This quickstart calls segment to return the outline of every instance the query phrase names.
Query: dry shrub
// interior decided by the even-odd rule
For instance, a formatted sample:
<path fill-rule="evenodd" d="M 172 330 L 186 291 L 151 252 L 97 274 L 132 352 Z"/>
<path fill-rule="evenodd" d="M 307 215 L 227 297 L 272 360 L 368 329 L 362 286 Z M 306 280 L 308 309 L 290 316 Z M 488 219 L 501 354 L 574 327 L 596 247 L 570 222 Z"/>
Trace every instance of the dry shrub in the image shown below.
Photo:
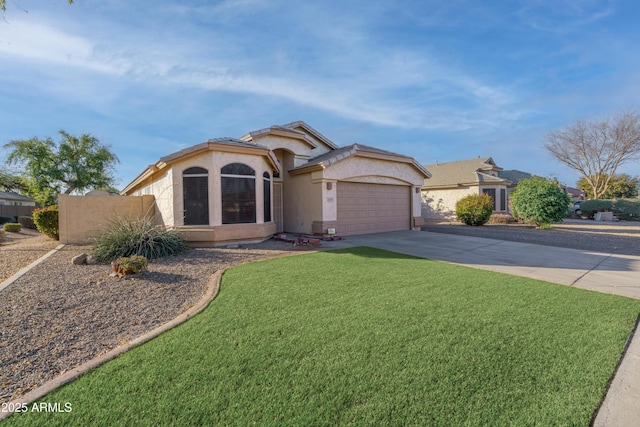
<path fill-rule="evenodd" d="M 489 219 L 488 224 L 509 224 L 515 222 L 515 221 L 511 214 L 505 213 L 495 213 L 491 215 Z"/>

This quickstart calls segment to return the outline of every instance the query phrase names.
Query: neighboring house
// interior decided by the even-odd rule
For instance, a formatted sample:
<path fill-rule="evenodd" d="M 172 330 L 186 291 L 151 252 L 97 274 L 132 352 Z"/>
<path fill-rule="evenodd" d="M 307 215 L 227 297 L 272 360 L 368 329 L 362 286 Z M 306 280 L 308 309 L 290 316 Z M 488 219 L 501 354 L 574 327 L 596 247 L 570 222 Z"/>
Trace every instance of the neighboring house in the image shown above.
<path fill-rule="evenodd" d="M 251 132 L 238 139 L 232 138 L 213 139 L 169 155 L 148 167 L 123 190 L 123 195 L 155 195 L 157 221 L 167 226 L 179 227 L 190 241 L 218 243 L 236 241 L 258 241 L 278 232 L 317 234 L 335 233 L 341 235 L 415 229 L 422 225 L 420 190 L 430 173 L 410 157 L 359 144 L 339 147 L 304 122 L 299 121 L 280 126 L 274 126 Z"/>
<path fill-rule="evenodd" d="M 565 187 L 565 190 L 567 193 L 571 198 L 573 202 L 577 201 L 581 201 L 586 199 L 586 193 L 582 190 L 576 188 L 570 187 Z"/>
<path fill-rule="evenodd" d="M 501 176 L 503 169 L 497 166 L 491 157 L 483 158 L 479 157 L 475 159 L 425 165 L 425 167 L 433 176 L 429 179 L 424 181 L 422 188 L 422 215 L 424 219 L 437 220 L 451 220 L 455 219 L 456 202 L 469 195 L 486 193 L 490 195 L 494 202 L 494 212 L 508 212 L 508 191 L 515 186 L 510 180 Z"/>
<path fill-rule="evenodd" d="M 29 216 L 35 209 L 36 204 L 35 199 L 12 192 L 8 192 L 0 191 L 0 216 L 11 217 L 16 217 L 24 215 Z"/>
<path fill-rule="evenodd" d="M 29 197 L 25 196 L 12 192 L 8 192 L 0 191 L 0 205 L 21 206 L 30 206 L 34 207 L 36 205 L 35 200 Z"/>

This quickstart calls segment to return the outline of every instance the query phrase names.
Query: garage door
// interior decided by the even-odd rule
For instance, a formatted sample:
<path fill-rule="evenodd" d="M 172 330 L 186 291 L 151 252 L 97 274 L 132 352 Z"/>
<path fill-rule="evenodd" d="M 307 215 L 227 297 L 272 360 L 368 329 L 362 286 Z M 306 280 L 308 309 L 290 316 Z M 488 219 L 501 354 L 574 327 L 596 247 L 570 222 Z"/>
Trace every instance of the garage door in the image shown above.
<path fill-rule="evenodd" d="M 406 186 L 342 182 L 337 182 L 337 233 L 345 235 L 404 230 L 410 229 L 410 187 Z"/>

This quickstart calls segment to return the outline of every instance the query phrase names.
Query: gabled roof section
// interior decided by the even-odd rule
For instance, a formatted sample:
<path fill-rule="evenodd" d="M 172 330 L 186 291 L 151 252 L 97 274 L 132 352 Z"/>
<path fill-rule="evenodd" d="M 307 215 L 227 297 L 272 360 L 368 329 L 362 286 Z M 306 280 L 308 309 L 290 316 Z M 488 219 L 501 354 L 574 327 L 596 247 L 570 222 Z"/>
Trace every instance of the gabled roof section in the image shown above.
<path fill-rule="evenodd" d="M 0 191 L 0 199 L 6 200 L 10 200 L 28 202 L 33 202 L 36 201 L 32 198 L 18 194 L 19 193 L 10 192 Z"/>
<path fill-rule="evenodd" d="M 491 183 L 509 185 L 510 181 L 499 176 L 502 168 L 498 167 L 491 157 L 478 158 L 474 159 L 427 165 L 424 167 L 432 173 L 431 179 L 424 184 L 428 187 L 456 187 L 462 185 L 477 185 L 483 183 Z"/>
<path fill-rule="evenodd" d="M 294 174 L 306 173 L 312 171 L 325 169 L 342 160 L 354 156 L 356 156 L 407 163 L 413 165 L 417 169 L 427 178 L 431 177 L 429 171 L 419 164 L 411 157 L 372 147 L 361 144 L 352 144 L 352 145 L 336 149 L 330 152 L 311 159 L 305 164 L 289 170 L 289 173 Z"/>
<path fill-rule="evenodd" d="M 296 121 L 281 126 L 281 127 L 294 130 L 302 130 L 302 131 L 312 135 L 315 138 L 319 140 L 328 146 L 333 149 L 338 149 L 339 147 L 334 143 L 319 132 L 303 121 Z"/>
<path fill-rule="evenodd" d="M 283 125 L 275 125 L 248 133 L 240 138 L 241 140 L 249 142 L 266 135 L 274 135 L 292 138 L 304 141 L 313 148 L 317 148 L 319 145 L 317 140 L 331 149 L 338 149 L 337 145 L 314 129 L 303 121 L 297 121 Z"/>

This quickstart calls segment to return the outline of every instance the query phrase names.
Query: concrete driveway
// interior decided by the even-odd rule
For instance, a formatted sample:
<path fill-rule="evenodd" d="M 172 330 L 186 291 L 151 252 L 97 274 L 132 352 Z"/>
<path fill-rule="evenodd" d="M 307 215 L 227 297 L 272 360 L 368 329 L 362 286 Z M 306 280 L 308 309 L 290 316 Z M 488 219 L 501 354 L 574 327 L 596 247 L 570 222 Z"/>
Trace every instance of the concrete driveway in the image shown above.
<path fill-rule="evenodd" d="M 640 256 L 619 255 L 498 240 L 430 232 L 401 231 L 397 232 L 349 236 L 342 241 L 328 242 L 323 246 L 331 247 L 368 246 L 425 258 L 436 259 L 494 271 L 523 276 L 576 287 L 640 299 Z"/>
<path fill-rule="evenodd" d="M 474 237 L 425 232 L 402 231 L 397 232 L 351 236 L 342 241 L 327 242 L 324 247 L 334 248 L 360 246 L 367 246 L 420 257 L 434 259 L 567 285 L 590 290 L 640 299 L 640 256 L 619 255 L 504 241 Z M 634 334 L 595 420 L 593 426 L 640 426 L 640 334 Z"/>

